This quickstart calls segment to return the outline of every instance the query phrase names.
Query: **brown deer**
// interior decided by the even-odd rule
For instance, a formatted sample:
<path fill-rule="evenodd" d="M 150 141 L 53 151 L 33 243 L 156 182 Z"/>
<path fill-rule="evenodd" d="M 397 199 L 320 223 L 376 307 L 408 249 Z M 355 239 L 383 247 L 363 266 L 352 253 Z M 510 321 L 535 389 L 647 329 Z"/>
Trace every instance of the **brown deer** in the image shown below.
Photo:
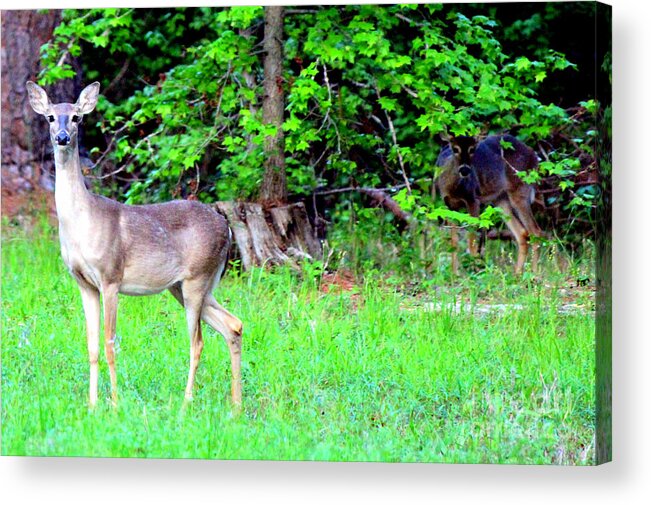
<path fill-rule="evenodd" d="M 530 235 L 541 237 L 545 235 L 535 221 L 531 208 L 535 193 L 534 188 L 523 181 L 518 174 L 537 169 L 538 159 L 534 151 L 512 135 L 491 135 L 479 143 L 474 137 L 461 136 L 447 139 L 448 143 L 442 150 L 437 160 L 437 164 L 442 170 L 435 183 L 447 206 L 453 210 L 467 209 L 470 215 L 478 217 L 481 204 L 491 204 L 502 209 L 506 216 L 506 224 L 516 240 L 518 248 L 518 257 L 515 268 L 516 275 L 522 273 L 528 250 L 528 240 Z M 472 233 L 469 237 L 469 251 L 473 254 L 477 254 L 476 240 Z M 537 270 L 538 243 L 534 247 L 534 257 L 532 261 L 532 270 Z M 452 241 L 455 251 L 458 243 L 457 230 L 452 227 Z M 459 264 L 453 252 L 453 269 L 456 273 Z M 509 144 L 506 148 L 502 141 Z"/>
<path fill-rule="evenodd" d="M 90 366 L 89 402 L 92 407 L 97 401 L 100 318 L 100 292 L 102 296 L 104 316 L 104 347 L 110 375 L 112 404 L 117 405 L 117 380 L 114 348 L 118 295 L 149 295 L 168 290 L 185 309 L 190 341 L 190 365 L 185 394 L 185 400 L 191 400 L 193 385 L 203 346 L 201 319 L 224 336 L 229 349 L 232 369 L 231 396 L 235 407 L 241 406 L 241 321 L 218 304 L 212 294 L 226 266 L 231 239 L 231 233 L 225 218 L 210 207 L 195 201 L 177 201 L 148 205 L 126 205 L 87 191 L 81 171 L 78 144 L 78 129 L 83 116 L 93 111 L 98 101 L 100 83 L 92 83 L 82 91 L 76 103 L 52 104 L 44 90 L 32 82 L 26 83 L 31 108 L 48 120 L 54 153 L 56 177 L 55 196 L 62 259 L 79 286 L 86 322 L 87 342 Z"/>

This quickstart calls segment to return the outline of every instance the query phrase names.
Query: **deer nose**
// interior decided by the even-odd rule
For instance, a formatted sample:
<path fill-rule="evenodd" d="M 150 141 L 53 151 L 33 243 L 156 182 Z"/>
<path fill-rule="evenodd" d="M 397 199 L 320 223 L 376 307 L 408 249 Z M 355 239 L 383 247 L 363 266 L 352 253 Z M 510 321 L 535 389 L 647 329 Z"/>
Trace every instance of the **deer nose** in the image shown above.
<path fill-rule="evenodd" d="M 68 145 L 70 141 L 70 137 L 68 133 L 64 130 L 62 130 L 56 135 L 55 140 L 56 141 L 58 145 L 63 146 Z"/>
<path fill-rule="evenodd" d="M 466 177 L 470 175 L 471 171 L 470 167 L 467 165 L 463 165 L 459 168 L 459 172 L 462 177 Z"/>

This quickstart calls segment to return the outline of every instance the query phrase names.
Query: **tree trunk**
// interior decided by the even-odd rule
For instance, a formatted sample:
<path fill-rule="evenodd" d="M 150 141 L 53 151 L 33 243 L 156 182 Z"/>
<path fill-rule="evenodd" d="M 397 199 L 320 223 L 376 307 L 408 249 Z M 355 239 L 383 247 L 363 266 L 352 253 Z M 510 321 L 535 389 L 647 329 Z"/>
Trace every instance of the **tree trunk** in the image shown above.
<path fill-rule="evenodd" d="M 269 204 L 285 204 L 288 196 L 285 165 L 283 122 L 284 118 L 284 98 L 282 68 L 283 60 L 283 20 L 284 8 L 280 6 L 265 6 L 264 59 L 264 82 L 263 121 L 265 125 L 272 125 L 276 127 L 275 135 L 265 137 L 264 147 L 265 156 L 264 169 L 264 175 L 260 193 L 260 201 Z"/>
<path fill-rule="evenodd" d="M 22 193 L 41 187 L 53 190 L 54 173 L 49 130 L 46 120 L 34 112 L 29 104 L 25 84 L 27 80 L 35 80 L 40 70 L 40 47 L 50 39 L 53 31 L 60 21 L 61 10 L 40 11 L 32 10 L 3 10 L 1 19 L 2 31 L 2 88 L 1 99 L 2 121 L 1 131 L 2 153 L 2 174 L 3 196 L 10 196 L 14 193 Z M 69 101 L 74 99 L 76 82 L 70 80 L 58 82 L 47 91 L 53 101 Z"/>
<path fill-rule="evenodd" d="M 259 195 L 259 203 L 237 202 L 219 202 L 216 207 L 228 220 L 243 268 L 247 270 L 254 266 L 277 265 L 286 263 L 295 266 L 302 259 L 322 259 L 322 247 L 309 220 L 303 203 L 288 204 L 288 194 L 285 163 L 283 123 L 284 119 L 283 60 L 283 6 L 267 6 L 265 10 L 264 51 L 264 77 L 263 124 L 275 127 L 275 133 L 266 137 L 264 144 L 264 173 Z M 254 75 L 245 74 L 246 85 L 254 89 L 256 85 Z M 241 31 L 240 35 L 247 38 L 252 34 L 247 31 Z M 252 113 L 256 113 L 255 106 L 249 104 Z"/>

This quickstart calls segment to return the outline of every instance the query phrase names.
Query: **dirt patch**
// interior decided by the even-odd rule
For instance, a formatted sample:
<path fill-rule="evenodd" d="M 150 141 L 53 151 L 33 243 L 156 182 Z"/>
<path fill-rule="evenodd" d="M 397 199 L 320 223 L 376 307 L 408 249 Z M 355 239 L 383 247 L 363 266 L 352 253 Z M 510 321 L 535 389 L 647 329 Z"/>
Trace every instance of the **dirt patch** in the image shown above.
<path fill-rule="evenodd" d="M 22 174 L 14 173 L 3 166 L 1 184 L 1 210 L 3 222 L 19 226 L 23 228 L 30 228 L 43 214 L 47 215 L 50 224 L 57 225 L 56 210 L 53 192 L 42 188 L 36 180 L 26 179 Z"/>
<path fill-rule="evenodd" d="M 344 270 L 340 270 L 323 274 L 320 285 L 320 290 L 323 294 L 336 295 L 341 295 L 345 293 L 351 302 L 351 309 L 355 311 L 359 310 L 360 306 L 363 302 L 360 286 L 357 283 L 355 277 L 351 272 Z"/>
<path fill-rule="evenodd" d="M 329 293 L 347 291 L 353 291 L 357 286 L 354 275 L 350 272 L 346 271 L 337 271 L 332 273 L 325 273 L 322 277 L 320 289 L 324 293 Z"/>

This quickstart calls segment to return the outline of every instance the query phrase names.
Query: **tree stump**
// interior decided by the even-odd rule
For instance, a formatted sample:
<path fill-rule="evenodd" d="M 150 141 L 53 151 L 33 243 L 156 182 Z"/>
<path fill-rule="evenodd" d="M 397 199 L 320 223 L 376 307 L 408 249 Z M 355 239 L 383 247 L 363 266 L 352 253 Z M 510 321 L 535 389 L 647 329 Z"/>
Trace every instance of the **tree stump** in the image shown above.
<path fill-rule="evenodd" d="M 277 207 L 267 208 L 258 203 L 246 202 L 217 202 L 216 207 L 227 219 L 233 233 L 233 238 L 244 269 L 248 270 L 254 266 L 289 264 L 297 268 L 299 260 L 306 259 L 318 260 L 322 258 L 322 247 L 309 220 L 305 207 L 301 202 Z"/>

